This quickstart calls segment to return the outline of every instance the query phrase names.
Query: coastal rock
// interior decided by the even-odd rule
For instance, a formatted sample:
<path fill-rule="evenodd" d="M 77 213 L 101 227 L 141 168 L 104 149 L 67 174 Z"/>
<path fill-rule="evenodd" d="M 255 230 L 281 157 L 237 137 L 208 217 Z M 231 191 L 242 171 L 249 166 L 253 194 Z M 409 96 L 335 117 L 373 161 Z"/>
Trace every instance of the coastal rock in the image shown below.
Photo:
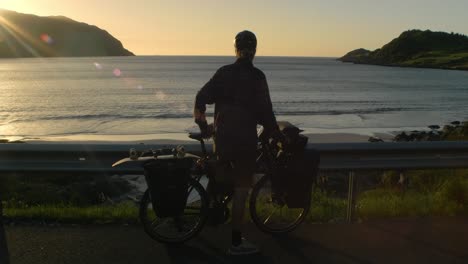
<path fill-rule="evenodd" d="M 365 63 L 369 60 L 369 56 L 371 52 L 372 51 L 368 50 L 361 48 L 362 49 L 357 49 L 352 51 L 348 53 L 344 56 L 339 59 L 340 61 L 344 62 L 361 63 Z"/>

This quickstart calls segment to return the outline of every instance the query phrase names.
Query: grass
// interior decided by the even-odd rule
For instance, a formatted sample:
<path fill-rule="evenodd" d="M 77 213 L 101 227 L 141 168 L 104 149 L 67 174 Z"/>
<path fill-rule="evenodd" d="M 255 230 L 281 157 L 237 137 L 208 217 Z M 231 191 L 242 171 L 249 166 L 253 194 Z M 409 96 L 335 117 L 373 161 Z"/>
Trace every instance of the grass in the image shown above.
<path fill-rule="evenodd" d="M 357 202 L 357 216 L 363 220 L 397 217 L 451 216 L 468 215 L 468 178 L 455 175 L 453 179 L 445 180 L 431 180 L 426 170 L 418 173 L 427 181 L 425 185 L 418 184 L 416 175 L 413 188 L 405 192 L 394 189 L 384 187 L 363 192 L 359 196 Z M 114 205 L 73 206 L 69 205 L 37 205 L 29 206 L 16 202 L 4 202 L 4 214 L 7 219 L 28 221 L 74 223 L 138 223 L 138 207 L 133 203 L 128 202 Z M 312 204 L 310 212 L 307 218 L 307 222 L 329 222 L 342 221 L 346 216 L 347 200 L 315 189 L 312 196 Z M 286 210 L 292 212 L 295 210 Z"/>
<path fill-rule="evenodd" d="M 464 69 L 468 66 L 468 53 L 464 52 L 465 53 L 450 53 L 432 52 L 424 53 L 411 59 L 404 61 L 401 65 L 408 66 L 424 66 L 453 68 L 453 69 L 457 68 Z"/>
<path fill-rule="evenodd" d="M 307 221 L 312 222 L 326 222 L 343 220 L 346 216 L 347 200 L 345 199 L 335 197 L 319 190 L 314 190 L 312 196 L 311 208 L 308 216 L 307 217 Z"/>
<path fill-rule="evenodd" d="M 462 204 L 446 199 L 442 199 L 436 194 L 424 194 L 413 192 L 408 192 L 403 195 L 385 190 L 377 190 L 365 193 L 364 193 L 358 203 L 358 214 L 361 219 L 369 219 L 395 217 L 412 217 L 435 216 L 449 216 L 468 215 L 468 208 Z"/>
<path fill-rule="evenodd" d="M 50 222 L 73 223 L 94 223 L 98 224 L 105 223 L 138 223 L 138 209 L 136 205 L 132 203 L 124 203 L 108 206 L 97 206 L 99 205 L 82 207 L 65 205 L 40 205 L 16 207 L 17 206 L 11 206 L 5 203 L 4 208 L 4 212 L 5 218 L 20 221 Z"/>
<path fill-rule="evenodd" d="M 361 193 L 357 202 L 357 213 L 359 218 L 365 220 L 380 218 L 399 217 L 448 216 L 468 215 L 468 204 L 449 197 L 445 193 L 424 194 L 413 191 L 402 193 L 396 191 L 381 189 Z M 138 223 L 138 207 L 132 203 L 124 203 L 110 206 L 94 206 L 82 207 L 62 205 L 38 205 L 19 208 L 6 205 L 4 209 L 5 218 L 20 221 L 50 222 L 99 224 L 108 223 Z M 307 222 L 331 222 L 344 220 L 346 214 L 347 200 L 333 197 L 319 191 L 313 194 L 311 211 L 307 217 Z"/>
<path fill-rule="evenodd" d="M 409 187 L 408 191 L 403 192 L 388 188 L 382 188 L 365 192 L 360 195 L 358 202 L 358 215 L 364 219 L 391 217 L 439 216 L 451 216 L 468 215 L 468 175 L 466 170 L 423 170 L 408 173 L 412 180 Z"/>

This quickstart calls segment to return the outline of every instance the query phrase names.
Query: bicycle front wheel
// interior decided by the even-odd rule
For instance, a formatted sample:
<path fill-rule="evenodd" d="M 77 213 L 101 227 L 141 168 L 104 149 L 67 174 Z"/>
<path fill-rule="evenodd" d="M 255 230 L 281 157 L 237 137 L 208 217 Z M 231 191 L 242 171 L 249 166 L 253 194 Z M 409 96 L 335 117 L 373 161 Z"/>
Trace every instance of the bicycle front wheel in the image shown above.
<path fill-rule="evenodd" d="M 253 187 L 249 203 L 251 216 L 253 221 L 259 229 L 265 232 L 273 234 L 278 234 L 290 232 L 299 226 L 304 220 L 310 209 L 310 201 L 302 208 L 289 208 L 283 199 L 274 199 L 272 195 L 271 179 L 268 175 L 264 175 Z"/>
<path fill-rule="evenodd" d="M 200 232 L 207 220 L 208 197 L 203 185 L 191 178 L 188 187 L 188 199 L 183 213 L 177 217 L 157 217 L 153 209 L 149 189 L 145 192 L 140 203 L 140 220 L 143 225 L 145 232 L 152 238 L 157 241 L 168 244 L 176 244 L 185 242 L 195 236 Z"/>

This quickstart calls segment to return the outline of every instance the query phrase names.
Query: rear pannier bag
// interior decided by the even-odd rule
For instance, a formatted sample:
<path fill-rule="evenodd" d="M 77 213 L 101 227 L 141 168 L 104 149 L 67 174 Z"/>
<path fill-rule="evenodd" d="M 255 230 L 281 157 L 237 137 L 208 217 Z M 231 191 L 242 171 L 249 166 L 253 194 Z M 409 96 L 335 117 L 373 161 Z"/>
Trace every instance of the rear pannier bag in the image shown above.
<path fill-rule="evenodd" d="M 193 159 L 189 158 L 174 158 L 170 159 L 160 159 L 152 160 L 144 164 L 144 174 L 149 190 L 154 211 L 157 217 L 175 217 L 182 214 L 186 205 L 188 192 L 188 188 L 190 176 L 190 172 L 193 164 Z"/>
<path fill-rule="evenodd" d="M 299 155 L 294 155 L 287 161 L 285 165 L 280 171 L 284 180 L 284 187 L 286 193 L 285 198 L 288 208 L 303 208 L 309 204 L 311 198 L 312 186 L 315 179 L 318 173 L 319 156 L 317 152 L 308 151 L 307 153 L 303 153 Z"/>
<path fill-rule="evenodd" d="M 274 171 L 272 177 L 273 191 L 278 195 L 285 197 L 286 203 L 289 208 L 303 208 L 310 203 L 313 182 L 316 177 L 318 172 L 319 160 L 318 152 L 312 151 L 305 152 L 308 140 L 306 136 L 298 134 L 303 131 L 287 122 L 279 123 L 281 131 L 285 136 L 286 143 L 283 146 L 283 152 L 277 158 Z"/>

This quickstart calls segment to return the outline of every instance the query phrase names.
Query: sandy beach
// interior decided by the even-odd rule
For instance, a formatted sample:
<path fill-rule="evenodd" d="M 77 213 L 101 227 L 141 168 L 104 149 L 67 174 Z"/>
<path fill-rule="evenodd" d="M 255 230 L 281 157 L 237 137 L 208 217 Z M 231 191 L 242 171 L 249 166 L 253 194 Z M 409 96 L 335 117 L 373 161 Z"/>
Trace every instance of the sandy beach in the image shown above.
<path fill-rule="evenodd" d="M 85 135 L 87 134 L 48 137 L 29 139 L 22 139 L 18 141 L 33 144 L 42 144 L 46 143 L 63 144 L 165 144 L 169 145 L 190 144 L 198 144 L 196 140 L 189 139 L 187 133 L 171 133 L 169 134 L 134 135 Z M 303 134 L 309 138 L 309 143 L 351 143 L 368 142 L 370 136 L 378 137 L 386 141 L 391 141 L 394 135 L 387 133 L 377 133 L 373 135 L 369 135 L 348 133 L 306 133 L 308 134 Z M 7 144 L 7 139 L 2 142 Z"/>

